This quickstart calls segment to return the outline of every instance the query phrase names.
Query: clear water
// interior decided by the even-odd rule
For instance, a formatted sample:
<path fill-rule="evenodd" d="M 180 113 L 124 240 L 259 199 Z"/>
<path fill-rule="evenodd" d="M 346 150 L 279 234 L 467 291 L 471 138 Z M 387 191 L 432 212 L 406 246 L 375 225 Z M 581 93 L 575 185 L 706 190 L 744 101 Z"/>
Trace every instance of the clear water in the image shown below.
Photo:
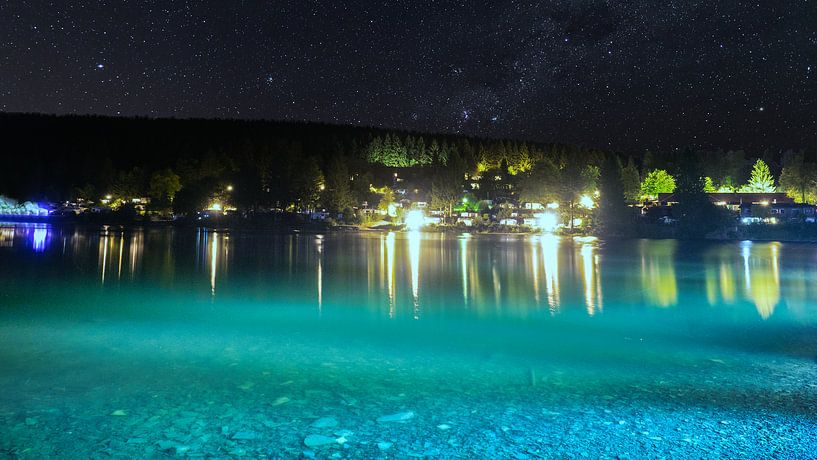
<path fill-rule="evenodd" d="M 301 235 L 169 229 L 58 228 L 45 225 L 1 224 L 0 229 L 0 453 L 13 457 L 42 458 L 188 456 L 210 458 L 375 457 L 548 458 L 735 457 L 816 458 L 817 442 L 817 245 L 736 242 L 709 244 L 661 240 L 615 242 L 549 237 L 447 235 L 396 233 Z M 401 413 L 406 420 L 387 422 L 377 418 Z"/>

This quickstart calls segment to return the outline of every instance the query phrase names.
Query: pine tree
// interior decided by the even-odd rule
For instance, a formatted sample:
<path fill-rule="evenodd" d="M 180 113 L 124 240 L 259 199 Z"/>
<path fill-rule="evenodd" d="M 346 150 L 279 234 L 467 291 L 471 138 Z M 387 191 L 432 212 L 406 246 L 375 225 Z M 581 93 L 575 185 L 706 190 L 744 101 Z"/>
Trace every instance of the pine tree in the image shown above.
<path fill-rule="evenodd" d="M 682 157 L 675 194 L 678 203 L 673 206 L 673 214 L 678 220 L 678 236 L 682 238 L 702 238 L 708 233 L 716 229 L 720 222 L 721 215 L 719 209 L 714 205 L 705 191 L 705 179 L 698 163 L 690 152 Z"/>
<path fill-rule="evenodd" d="M 631 223 L 631 210 L 626 203 L 624 186 L 622 180 L 622 168 L 619 160 L 614 154 L 608 154 L 602 166 L 599 181 L 599 190 L 600 194 L 597 214 L 599 231 L 604 234 L 614 236 L 621 236 L 627 234 L 632 230 Z"/>
<path fill-rule="evenodd" d="M 774 180 L 770 172 L 768 165 L 762 160 L 758 159 L 753 166 L 749 182 L 741 188 L 741 192 L 751 192 L 762 193 L 773 192 L 775 191 Z"/>
<path fill-rule="evenodd" d="M 625 197 L 628 202 L 633 203 L 640 201 L 641 195 L 641 189 L 639 173 L 632 157 L 629 157 L 626 165 L 621 170 L 621 179 Z"/>

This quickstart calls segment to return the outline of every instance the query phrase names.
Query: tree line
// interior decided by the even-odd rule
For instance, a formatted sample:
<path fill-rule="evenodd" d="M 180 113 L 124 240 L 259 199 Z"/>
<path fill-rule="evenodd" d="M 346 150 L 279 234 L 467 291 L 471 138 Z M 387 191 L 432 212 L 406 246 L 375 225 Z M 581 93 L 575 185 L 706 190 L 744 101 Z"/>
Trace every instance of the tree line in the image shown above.
<path fill-rule="evenodd" d="M 702 191 L 784 191 L 803 203 L 817 199 L 814 151 L 769 151 L 748 153 L 741 150 L 719 151 L 676 150 L 625 155 L 577 146 L 418 133 L 313 123 L 225 120 L 188 120 L 16 114 L 0 114 L 5 139 L 1 144 L 0 193 L 23 199 L 56 201 L 82 199 L 150 197 L 154 211 L 192 213 L 206 207 L 211 200 L 228 201 L 245 213 L 272 209 L 296 211 L 322 208 L 340 213 L 365 203 L 374 208 L 395 201 L 393 173 L 411 178 L 425 201 L 450 214 L 455 207 L 474 206 L 481 201 L 558 202 L 570 217 L 580 206 L 581 196 L 600 192 L 602 197 L 621 194 L 625 206 L 668 192 L 686 193 L 700 182 Z M 618 203 L 610 208 L 621 214 L 628 214 Z M 689 179 L 683 172 L 696 171 L 697 178 Z"/>

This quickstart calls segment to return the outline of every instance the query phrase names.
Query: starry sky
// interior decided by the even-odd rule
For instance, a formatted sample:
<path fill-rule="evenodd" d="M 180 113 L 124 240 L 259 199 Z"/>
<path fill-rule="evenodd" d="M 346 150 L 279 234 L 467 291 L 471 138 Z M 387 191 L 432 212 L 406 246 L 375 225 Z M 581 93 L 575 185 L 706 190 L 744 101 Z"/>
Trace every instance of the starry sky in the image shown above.
<path fill-rule="evenodd" d="M 665 150 L 687 146 L 750 150 L 817 147 L 817 0 L 790 0 L 544 1 L 493 0 L 484 2 L 328 0 L 71 1 L 13 0 L 0 3 L 0 111 L 15 112 L 307 120 L 413 130 L 572 143 L 621 151 Z"/>

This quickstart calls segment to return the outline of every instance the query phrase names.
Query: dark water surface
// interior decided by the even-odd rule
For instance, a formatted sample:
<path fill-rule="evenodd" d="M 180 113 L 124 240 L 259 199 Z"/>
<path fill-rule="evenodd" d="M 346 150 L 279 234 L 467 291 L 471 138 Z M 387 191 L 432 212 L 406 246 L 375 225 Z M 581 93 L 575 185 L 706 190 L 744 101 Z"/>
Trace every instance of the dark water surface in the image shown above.
<path fill-rule="evenodd" d="M 817 458 L 817 245 L 768 243 L 700 243 L 665 240 L 604 241 L 552 237 L 444 235 L 412 233 L 297 235 L 169 229 L 60 228 L 44 225 L 0 224 L 0 454 L 32 458 L 136 457 L 189 456 L 205 458 L 371 458 L 452 457 L 473 458 L 690 458 Z"/>

